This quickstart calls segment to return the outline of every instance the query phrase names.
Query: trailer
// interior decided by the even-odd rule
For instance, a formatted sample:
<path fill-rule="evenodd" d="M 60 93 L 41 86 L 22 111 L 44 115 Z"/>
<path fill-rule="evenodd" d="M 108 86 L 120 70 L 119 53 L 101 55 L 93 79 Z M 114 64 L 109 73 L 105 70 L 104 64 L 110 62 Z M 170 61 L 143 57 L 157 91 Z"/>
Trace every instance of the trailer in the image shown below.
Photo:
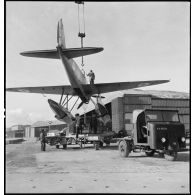
<path fill-rule="evenodd" d="M 109 142 L 113 142 L 113 137 L 115 134 L 115 132 L 106 132 L 99 134 L 93 134 L 95 133 L 89 134 L 78 134 L 78 137 L 75 133 L 71 133 L 66 135 L 64 132 L 64 130 L 60 131 L 62 132 L 48 132 L 46 138 L 46 143 L 52 146 L 54 146 L 55 145 L 58 150 L 62 144 L 63 149 L 67 149 L 67 145 L 79 145 L 81 149 L 83 146 L 83 144 L 93 144 L 95 149 L 97 150 L 104 145 L 102 144 L 105 143 L 108 145 L 111 143 Z"/>

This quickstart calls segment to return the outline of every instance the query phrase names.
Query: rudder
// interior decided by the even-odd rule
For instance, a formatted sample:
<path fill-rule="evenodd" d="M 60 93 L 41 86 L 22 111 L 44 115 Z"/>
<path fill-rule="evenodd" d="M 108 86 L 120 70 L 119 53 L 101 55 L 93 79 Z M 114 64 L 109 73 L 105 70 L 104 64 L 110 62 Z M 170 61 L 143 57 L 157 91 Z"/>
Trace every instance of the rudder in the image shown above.
<path fill-rule="evenodd" d="M 57 33 L 57 40 L 58 46 L 59 46 L 65 49 L 66 48 L 65 41 L 65 37 L 63 25 L 62 19 L 61 18 L 58 22 Z"/>

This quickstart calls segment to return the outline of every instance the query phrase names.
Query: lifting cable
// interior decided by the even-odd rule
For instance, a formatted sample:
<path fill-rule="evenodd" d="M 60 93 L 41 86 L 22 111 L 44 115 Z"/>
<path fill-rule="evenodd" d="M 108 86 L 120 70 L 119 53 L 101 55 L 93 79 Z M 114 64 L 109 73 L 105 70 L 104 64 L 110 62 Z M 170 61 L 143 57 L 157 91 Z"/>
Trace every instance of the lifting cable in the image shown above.
<path fill-rule="evenodd" d="M 83 48 L 83 38 L 86 36 L 85 31 L 85 25 L 84 10 L 84 1 L 75 1 L 76 4 L 78 4 L 78 26 L 79 30 L 78 37 L 82 38 L 81 39 L 81 48 Z M 84 64 L 83 56 L 80 58 L 82 58 L 81 65 L 82 67 L 83 68 Z M 80 16 L 80 9 L 82 9 L 82 16 Z M 82 71 L 85 73 L 83 69 L 82 69 Z"/>

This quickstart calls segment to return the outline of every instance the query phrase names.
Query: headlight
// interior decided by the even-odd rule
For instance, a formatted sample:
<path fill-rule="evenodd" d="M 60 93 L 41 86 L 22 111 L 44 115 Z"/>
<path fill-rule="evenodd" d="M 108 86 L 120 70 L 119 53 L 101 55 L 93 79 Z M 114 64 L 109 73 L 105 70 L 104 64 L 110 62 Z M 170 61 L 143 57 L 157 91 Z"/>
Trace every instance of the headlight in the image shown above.
<path fill-rule="evenodd" d="M 181 140 L 183 142 L 185 142 L 185 137 L 182 137 Z"/>
<path fill-rule="evenodd" d="M 162 140 L 161 141 L 164 143 L 166 140 L 164 137 L 160 139 Z"/>

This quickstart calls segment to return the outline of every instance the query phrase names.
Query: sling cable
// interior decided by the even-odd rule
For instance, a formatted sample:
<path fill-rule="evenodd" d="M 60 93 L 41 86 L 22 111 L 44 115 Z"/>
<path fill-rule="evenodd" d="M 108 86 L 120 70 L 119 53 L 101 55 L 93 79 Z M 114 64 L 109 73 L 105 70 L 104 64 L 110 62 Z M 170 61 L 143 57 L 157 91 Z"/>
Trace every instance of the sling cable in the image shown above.
<path fill-rule="evenodd" d="M 78 4 L 78 24 L 79 30 L 78 37 L 82 38 L 81 39 L 81 48 L 83 48 L 83 38 L 86 36 L 85 31 L 85 25 L 84 10 L 84 1 L 75 1 L 76 4 Z M 84 67 L 84 63 L 83 56 L 81 58 L 81 62 L 82 70 L 85 76 L 85 72 L 83 68 Z"/>

